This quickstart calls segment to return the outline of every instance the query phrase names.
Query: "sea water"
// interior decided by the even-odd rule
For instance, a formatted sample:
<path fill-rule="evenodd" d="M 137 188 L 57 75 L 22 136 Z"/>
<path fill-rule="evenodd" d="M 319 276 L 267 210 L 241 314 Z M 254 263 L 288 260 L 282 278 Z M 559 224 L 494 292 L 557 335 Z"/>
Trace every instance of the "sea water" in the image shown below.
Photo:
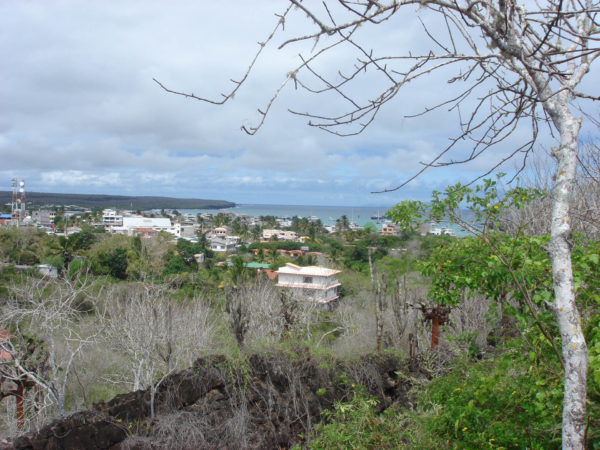
<path fill-rule="evenodd" d="M 183 214 L 197 215 L 199 213 L 207 212 L 214 215 L 220 212 L 232 212 L 238 214 L 244 214 L 250 216 L 264 216 L 287 217 L 292 218 L 294 215 L 300 217 L 308 217 L 312 216 L 317 217 L 322 221 L 324 225 L 336 225 L 336 220 L 346 215 L 349 221 L 361 226 L 371 222 L 378 228 L 381 229 L 383 225 L 383 220 L 372 219 L 371 216 L 385 216 L 390 207 L 383 206 L 377 207 L 325 206 L 293 205 L 252 205 L 248 204 L 220 210 L 190 209 L 182 209 L 177 211 Z M 436 227 L 445 227 L 453 230 L 457 236 L 461 237 L 471 234 L 463 230 L 460 230 L 456 224 L 451 224 L 447 222 L 440 222 Z"/>

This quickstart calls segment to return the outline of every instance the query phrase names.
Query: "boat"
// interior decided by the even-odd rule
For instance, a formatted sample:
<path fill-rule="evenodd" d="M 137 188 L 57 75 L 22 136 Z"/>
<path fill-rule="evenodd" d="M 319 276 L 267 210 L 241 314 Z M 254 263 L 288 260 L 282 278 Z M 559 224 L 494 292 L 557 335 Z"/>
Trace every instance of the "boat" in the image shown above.
<path fill-rule="evenodd" d="M 308 220 L 311 221 L 315 221 L 319 220 L 319 217 L 312 215 L 311 215 Z"/>
<path fill-rule="evenodd" d="M 332 222 L 336 220 L 331 217 L 330 216 L 328 220 Z"/>

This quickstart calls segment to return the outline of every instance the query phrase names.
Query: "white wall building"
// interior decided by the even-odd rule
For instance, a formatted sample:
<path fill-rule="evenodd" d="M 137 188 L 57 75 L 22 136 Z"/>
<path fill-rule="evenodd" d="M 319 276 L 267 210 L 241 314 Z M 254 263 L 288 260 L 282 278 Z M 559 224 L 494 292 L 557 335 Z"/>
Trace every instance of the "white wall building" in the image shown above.
<path fill-rule="evenodd" d="M 116 211 L 111 209 L 104 209 L 102 212 L 102 224 L 106 226 L 118 226 L 123 225 L 123 216 Z"/>
<path fill-rule="evenodd" d="M 274 234 L 280 240 L 296 240 L 298 237 L 296 232 L 290 231 L 285 231 L 273 229 L 264 229 L 263 232 L 263 239 L 267 240 L 271 238 Z"/>
<path fill-rule="evenodd" d="M 286 266 L 282 267 L 276 272 L 278 275 L 278 283 L 276 286 L 290 290 L 297 300 L 303 300 L 326 304 L 329 304 L 339 299 L 338 288 L 342 284 L 333 277 L 342 271 L 321 267 L 312 266 L 306 267 L 301 267 L 287 262 Z"/>
<path fill-rule="evenodd" d="M 177 223 L 172 224 L 170 219 L 166 218 L 150 218 L 137 216 L 135 217 L 123 217 L 122 220 L 123 221 L 122 226 L 112 226 L 108 227 L 108 232 L 116 234 L 125 234 L 130 236 L 134 236 L 134 231 L 139 228 L 147 228 L 157 231 L 165 231 L 170 233 L 176 237 L 181 237 L 181 225 Z"/>
<path fill-rule="evenodd" d="M 238 241 L 224 238 L 223 239 L 219 238 L 214 238 L 210 240 L 210 249 L 215 252 L 232 252 L 236 251 L 237 247 L 237 242 Z"/>

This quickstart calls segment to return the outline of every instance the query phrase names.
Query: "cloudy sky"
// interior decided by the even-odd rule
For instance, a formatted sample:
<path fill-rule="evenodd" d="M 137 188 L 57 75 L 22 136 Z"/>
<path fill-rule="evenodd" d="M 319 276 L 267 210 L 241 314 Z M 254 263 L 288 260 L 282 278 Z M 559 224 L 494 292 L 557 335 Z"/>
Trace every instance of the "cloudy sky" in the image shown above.
<path fill-rule="evenodd" d="M 26 178 L 28 191 L 144 195 L 221 199 L 242 203 L 339 205 L 389 205 L 406 198 L 427 198 L 430 191 L 458 181 L 470 181 L 527 137 L 527 129 L 518 130 L 505 144 L 472 164 L 429 171 L 398 193 L 372 196 L 369 192 L 397 186 L 448 144 L 448 138 L 459 132 L 457 115 L 444 109 L 416 119 L 405 118 L 454 95 L 458 88 L 445 82 L 448 73 L 438 73 L 413 83 L 383 108 L 375 122 L 360 136 L 340 138 L 307 125 L 308 119 L 287 113 L 288 109 L 325 115 L 346 113 L 348 104 L 333 95 L 314 95 L 287 85 L 278 96 L 261 130 L 253 137 L 241 132 L 239 126 L 259 123 L 258 107 L 263 110 L 290 70 L 299 65 L 299 54 L 310 57 L 314 41 L 277 48 L 284 40 L 315 30 L 304 14 L 295 11 L 258 60 L 246 83 L 231 101 L 220 107 L 167 93 L 153 81 L 153 77 L 172 89 L 217 100 L 232 87 L 231 79 L 240 79 L 257 51 L 259 41 L 265 41 L 287 3 L 281 0 L 177 1 L 4 1 L 0 1 L 0 51 L 4 58 L 0 74 L 0 190 L 9 190 L 11 177 Z M 425 13 L 411 12 L 382 26 L 361 28 L 359 42 L 381 54 L 399 54 L 404 50 L 421 51 L 430 47 L 417 19 L 436 20 Z M 357 50 L 348 45 L 333 50 L 314 64 L 315 69 L 339 82 L 338 70 L 348 74 L 359 55 Z M 358 77 L 346 93 L 362 101 L 386 88 L 383 75 L 370 71 Z M 317 80 L 301 72 L 300 79 L 317 88 Z M 456 147 L 456 158 L 470 149 L 466 142 Z M 333 42 L 323 38 L 314 51 Z M 318 8 L 321 2 L 303 2 Z"/>

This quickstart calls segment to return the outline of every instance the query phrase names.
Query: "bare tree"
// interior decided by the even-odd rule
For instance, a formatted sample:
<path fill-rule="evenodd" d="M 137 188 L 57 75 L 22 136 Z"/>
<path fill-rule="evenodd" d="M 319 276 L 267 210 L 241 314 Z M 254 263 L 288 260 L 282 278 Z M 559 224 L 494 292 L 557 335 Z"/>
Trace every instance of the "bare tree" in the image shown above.
<path fill-rule="evenodd" d="M 214 326 L 209 308 L 198 298 L 182 303 L 175 303 L 170 299 L 168 286 L 148 282 L 132 286 L 109 302 L 108 311 L 110 318 L 107 333 L 111 347 L 126 357 L 129 367 L 115 382 L 125 382 L 137 390 L 150 384 L 151 390 L 151 414 L 154 418 L 154 398 L 156 391 L 166 376 L 178 369 L 191 366 L 201 351 L 209 350 L 212 345 L 212 337 Z M 160 372 L 162 375 L 158 381 L 154 380 Z"/>
<path fill-rule="evenodd" d="M 93 281 L 86 275 L 80 275 L 71 280 L 56 280 L 30 277 L 10 286 L 10 297 L 0 310 L 0 323 L 2 327 L 13 330 L 14 339 L 5 342 L 4 347 L 12 357 L 0 363 L 0 370 L 5 378 L 13 380 L 19 384 L 25 380 L 36 385 L 45 395 L 36 403 L 36 410 L 51 405 L 55 406 L 60 417 L 65 417 L 65 395 L 68 381 L 80 355 L 84 348 L 98 341 L 103 330 L 104 316 L 99 299 L 103 293 L 103 286 L 97 287 L 92 294 Z"/>
<path fill-rule="evenodd" d="M 314 42 L 311 54 L 300 56 L 300 64 L 288 72 L 282 84 L 263 109 L 259 109 L 260 119 L 256 125 L 240 127 L 248 134 L 255 134 L 263 124 L 279 92 L 288 83 L 312 93 L 330 92 L 338 95 L 348 106 L 348 110 L 328 116 L 317 113 L 291 112 L 309 118 L 309 125 L 340 136 L 358 134 L 373 121 L 384 105 L 393 100 L 406 84 L 438 71 L 448 73 L 448 83 L 467 84 L 461 92 L 425 109 L 420 115 L 444 107 L 458 112 L 460 120 L 460 131 L 437 157 L 425 162 L 421 170 L 393 190 L 400 188 L 429 168 L 471 162 L 505 141 L 519 127 L 529 127 L 532 134 L 496 164 L 491 164 L 488 173 L 510 158 L 520 155 L 523 162 L 537 141 L 541 126 L 545 126 L 558 143 L 551 153 L 557 161 L 552 197 L 551 240 L 549 247 L 554 279 L 555 299 L 551 304 L 563 340 L 562 347 L 566 367 L 562 435 L 563 448 L 584 449 L 585 431 L 587 349 L 575 301 L 569 238 L 571 231 L 569 200 L 577 165 L 577 148 L 582 119 L 575 116 L 570 103 L 573 99 L 594 100 L 598 98 L 577 89 L 600 52 L 597 44 L 600 27 L 596 19 L 600 6 L 597 0 L 581 2 L 557 0 L 524 5 L 514 0 L 390 0 L 386 2 L 363 0 L 324 2 L 322 9 L 294 0 L 290 3 L 265 41 L 259 43 L 259 49 L 242 78 L 235 82 L 232 91 L 215 100 L 172 90 L 159 83 L 168 92 L 219 105 L 231 100 L 247 79 L 263 49 L 292 16 L 292 11 L 297 11 L 315 27 L 314 31 L 285 40 L 278 48 L 304 41 Z M 431 28 L 423 27 L 431 40 L 432 49 L 418 54 L 380 55 L 362 46 L 358 40 L 362 26 L 393 26 L 413 4 L 434 14 L 425 17 L 436 21 Z M 333 81 L 316 71 L 316 60 L 323 58 L 339 45 L 350 45 L 359 55 L 353 69 L 348 73 L 337 72 Z M 351 98 L 347 88 L 368 70 L 373 68 L 384 84 L 379 94 L 365 100 Z M 472 142 L 472 151 L 465 157 L 452 158 L 452 151 L 464 140 Z M 319 87 L 300 77 L 303 73 L 313 78 Z M 318 46 L 322 37 L 328 38 L 325 44 Z M 340 21 L 340 8 L 344 13 Z"/>

